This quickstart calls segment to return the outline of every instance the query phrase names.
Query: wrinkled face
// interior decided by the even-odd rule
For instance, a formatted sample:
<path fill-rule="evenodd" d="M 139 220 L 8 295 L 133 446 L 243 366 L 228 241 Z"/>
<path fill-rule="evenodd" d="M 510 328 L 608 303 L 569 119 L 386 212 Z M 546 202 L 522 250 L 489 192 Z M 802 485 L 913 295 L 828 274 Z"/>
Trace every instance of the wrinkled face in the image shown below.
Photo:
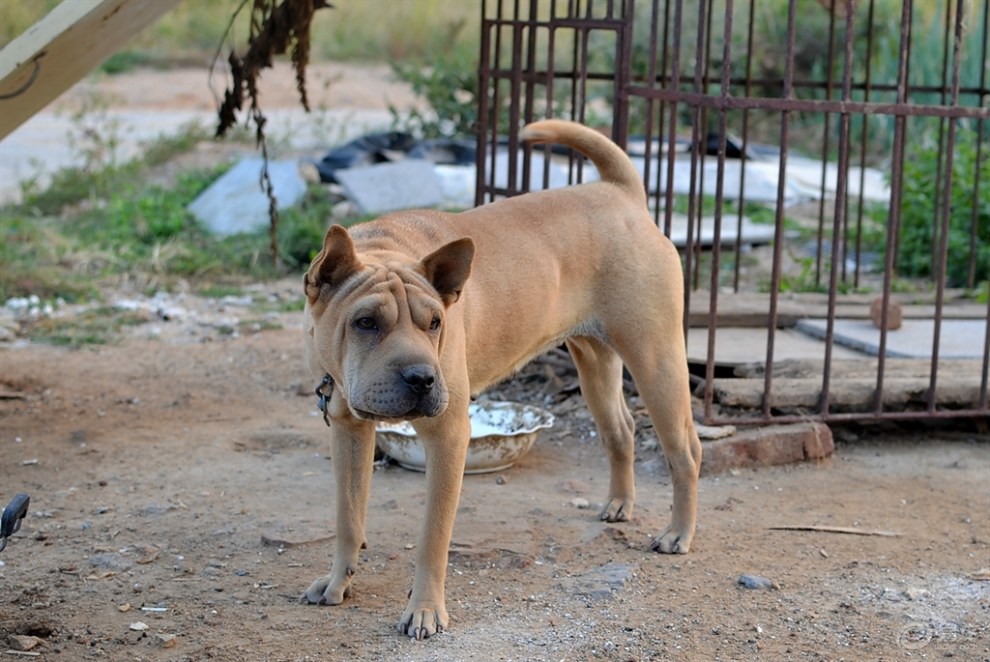
<path fill-rule="evenodd" d="M 353 414 L 363 419 L 406 419 L 440 415 L 447 406 L 447 393 L 439 363 L 445 310 L 443 303 L 423 276 L 399 265 L 377 265 L 365 267 L 319 300 L 308 307 L 312 324 L 307 330 L 311 369 L 316 374 L 330 373 L 335 379 L 335 388 L 341 389 Z"/>
<path fill-rule="evenodd" d="M 306 275 L 305 348 L 309 367 L 316 381 L 328 373 L 334 381 L 330 416 L 341 415 L 344 409 L 357 418 L 369 420 L 403 420 L 441 415 L 448 405 L 448 392 L 439 364 L 444 340 L 447 309 L 456 301 L 469 274 L 474 248 L 469 238 L 451 242 L 418 262 L 395 255 L 385 257 L 359 256 L 347 231 L 335 225 L 328 231 L 323 248 Z"/>

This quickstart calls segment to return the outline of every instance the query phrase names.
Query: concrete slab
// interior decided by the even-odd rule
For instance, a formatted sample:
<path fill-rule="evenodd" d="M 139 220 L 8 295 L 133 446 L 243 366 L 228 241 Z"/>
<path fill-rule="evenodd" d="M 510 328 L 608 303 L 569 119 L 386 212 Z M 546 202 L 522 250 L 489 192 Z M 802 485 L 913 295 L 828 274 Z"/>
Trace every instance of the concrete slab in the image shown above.
<path fill-rule="evenodd" d="M 979 358 L 983 356 L 987 327 L 987 320 L 963 319 L 949 319 L 942 322 L 940 334 L 939 358 Z M 886 353 L 887 357 L 906 358 L 931 358 L 934 341 L 934 320 L 909 319 L 904 321 L 900 329 L 887 332 Z M 856 320 L 840 319 L 835 321 L 834 332 L 835 344 L 855 349 L 874 356 L 879 356 L 880 331 L 868 320 Z M 805 319 L 798 322 L 796 329 L 812 337 L 826 338 L 827 319 Z"/>
<path fill-rule="evenodd" d="M 32 181 L 42 188 L 50 183 L 52 173 L 61 168 L 83 166 L 82 154 L 73 145 L 81 124 L 69 114 L 47 110 L 32 117 L 0 142 L 0 204 L 15 204 L 21 201 L 21 185 Z M 330 109 L 307 114 L 301 109 L 278 108 L 266 112 L 270 153 L 277 157 L 278 151 L 286 149 L 304 151 L 341 143 L 368 132 L 386 129 L 391 126 L 392 117 L 389 112 L 376 110 Z M 148 144 L 163 136 L 178 135 L 189 124 L 196 123 L 212 131 L 216 123 L 216 113 L 211 111 L 173 109 L 165 110 L 134 109 L 121 111 L 111 109 L 100 113 L 99 120 L 107 136 L 113 136 L 117 142 L 115 158 L 120 163 L 139 157 Z M 255 153 L 253 144 L 245 143 L 244 153 Z"/>
<path fill-rule="evenodd" d="M 772 244 L 774 236 L 774 226 L 754 223 L 744 216 L 740 225 L 735 215 L 723 216 L 719 237 L 720 245 L 726 248 L 734 247 L 738 236 L 741 244 L 745 246 Z M 680 248 L 685 248 L 687 244 L 689 226 L 687 216 L 674 213 L 672 217 L 670 238 L 674 244 Z M 699 236 L 697 227 L 692 228 L 695 243 L 699 241 L 702 246 L 711 247 L 715 242 L 715 217 L 702 217 L 701 222 L 701 231 Z M 660 217 L 662 226 L 665 218 L 661 212 Z"/>
<path fill-rule="evenodd" d="M 442 183 L 430 161 L 410 159 L 397 162 L 340 170 L 336 174 L 348 197 L 363 214 L 377 214 L 404 209 L 439 206 L 444 199 Z"/>
<path fill-rule="evenodd" d="M 715 356 L 716 365 L 733 366 L 766 361 L 768 331 L 764 328 L 743 328 L 730 327 L 716 329 Z M 778 329 L 775 334 L 774 357 L 775 362 L 798 359 L 803 360 L 824 360 L 825 346 L 823 341 L 791 329 Z M 690 328 L 688 332 L 688 358 L 691 363 L 707 363 L 708 328 Z M 833 348 L 833 359 L 864 359 L 864 354 L 845 347 L 837 346 Z"/>
<path fill-rule="evenodd" d="M 269 201 L 259 184 L 264 161 L 260 156 L 241 161 L 217 180 L 194 200 L 188 207 L 189 211 L 213 233 L 224 236 L 255 231 L 269 226 Z M 269 161 L 268 170 L 279 210 L 296 205 L 306 192 L 306 184 L 300 175 L 296 163 L 283 161 Z"/>

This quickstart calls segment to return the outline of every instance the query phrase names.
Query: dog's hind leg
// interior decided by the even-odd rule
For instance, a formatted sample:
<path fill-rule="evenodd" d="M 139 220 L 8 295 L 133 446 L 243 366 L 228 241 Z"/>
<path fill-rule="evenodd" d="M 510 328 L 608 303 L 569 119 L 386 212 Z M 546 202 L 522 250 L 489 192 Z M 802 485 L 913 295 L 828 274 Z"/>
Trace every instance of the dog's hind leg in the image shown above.
<path fill-rule="evenodd" d="M 374 462 L 375 439 L 373 422 L 351 420 L 350 424 L 334 420 L 331 430 L 332 453 L 331 458 L 335 475 L 337 501 L 336 505 L 337 515 L 336 550 L 330 574 L 319 578 L 310 585 L 302 596 L 304 603 L 338 605 L 351 594 L 351 579 L 357 567 L 360 549 L 366 546 L 365 528 L 369 495 Z"/>
<path fill-rule="evenodd" d="M 610 484 L 607 502 L 600 514 L 600 519 L 611 522 L 629 520 L 632 516 L 635 499 L 634 468 L 634 436 L 635 424 L 626 404 L 622 388 L 622 362 L 616 352 L 599 340 L 589 337 L 575 337 L 567 340 L 566 344 L 578 369 L 581 391 L 595 420 L 598 432 L 607 454 L 610 465 Z"/>
<path fill-rule="evenodd" d="M 673 486 L 673 511 L 671 524 L 652 542 L 652 549 L 665 553 L 688 553 L 696 527 L 697 501 L 697 486 L 701 463 L 702 448 L 694 426 L 691 404 L 689 379 L 682 334 L 674 332 L 660 342 L 650 339 L 639 339 L 631 351 L 625 352 L 626 362 L 649 413 L 671 475 Z"/>

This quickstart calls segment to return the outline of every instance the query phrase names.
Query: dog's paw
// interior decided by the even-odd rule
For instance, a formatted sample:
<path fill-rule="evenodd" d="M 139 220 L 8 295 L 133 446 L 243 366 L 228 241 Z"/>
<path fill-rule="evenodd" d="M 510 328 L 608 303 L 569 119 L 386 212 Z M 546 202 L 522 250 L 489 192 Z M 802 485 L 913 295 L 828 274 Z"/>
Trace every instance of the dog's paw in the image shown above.
<path fill-rule="evenodd" d="M 632 516 L 634 502 L 630 499 L 625 499 L 613 498 L 607 503 L 599 514 L 600 520 L 608 522 L 622 522 L 629 521 Z"/>
<path fill-rule="evenodd" d="M 413 608 L 408 606 L 398 625 L 399 632 L 417 640 L 423 640 L 442 632 L 448 625 L 448 615 L 443 605 Z"/>
<path fill-rule="evenodd" d="M 326 575 L 315 580 L 306 590 L 300 598 L 300 602 L 312 604 L 338 605 L 351 595 L 350 576 L 342 581 L 335 582 L 332 575 Z"/>
<path fill-rule="evenodd" d="M 685 554 L 689 552 L 691 541 L 693 536 L 686 533 L 675 530 L 670 526 L 651 542 L 651 549 L 659 553 L 672 554 Z"/>

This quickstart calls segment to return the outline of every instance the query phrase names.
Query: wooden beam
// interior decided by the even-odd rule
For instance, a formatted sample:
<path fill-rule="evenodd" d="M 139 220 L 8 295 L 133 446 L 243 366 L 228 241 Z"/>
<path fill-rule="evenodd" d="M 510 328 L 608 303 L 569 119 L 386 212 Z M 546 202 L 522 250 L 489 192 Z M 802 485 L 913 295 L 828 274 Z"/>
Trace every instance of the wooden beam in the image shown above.
<path fill-rule="evenodd" d="M 179 0 L 64 0 L 46 16 L 0 50 L 0 139 L 6 136 L 118 50 L 141 30 L 178 4 Z"/>

